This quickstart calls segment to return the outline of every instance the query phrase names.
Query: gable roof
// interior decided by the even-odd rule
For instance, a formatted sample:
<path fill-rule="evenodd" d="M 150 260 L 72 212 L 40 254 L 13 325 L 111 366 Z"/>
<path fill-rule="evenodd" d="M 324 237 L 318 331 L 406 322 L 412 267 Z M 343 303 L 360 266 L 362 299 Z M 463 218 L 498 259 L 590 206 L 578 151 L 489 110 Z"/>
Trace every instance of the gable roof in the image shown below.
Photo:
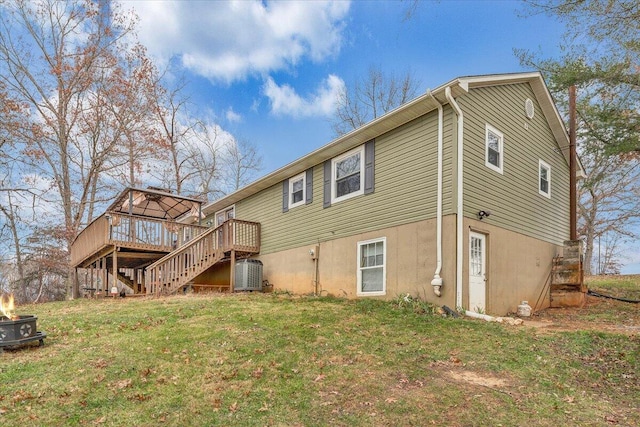
<path fill-rule="evenodd" d="M 212 214 L 235 203 L 300 173 L 312 167 L 360 145 L 368 141 L 434 110 L 438 108 L 438 102 L 443 105 L 449 104 L 444 93 L 449 87 L 454 98 L 464 96 L 470 89 L 511 84 L 530 83 L 534 93 L 559 147 L 568 147 L 569 143 L 568 133 L 540 72 L 517 73 L 460 77 L 423 94 L 412 100 L 358 128 L 338 138 L 308 154 L 270 173 L 248 185 L 222 198 L 203 206 L 203 214 Z M 568 148 L 561 151 L 569 164 Z M 582 165 L 578 162 L 579 174 L 585 174 Z"/>

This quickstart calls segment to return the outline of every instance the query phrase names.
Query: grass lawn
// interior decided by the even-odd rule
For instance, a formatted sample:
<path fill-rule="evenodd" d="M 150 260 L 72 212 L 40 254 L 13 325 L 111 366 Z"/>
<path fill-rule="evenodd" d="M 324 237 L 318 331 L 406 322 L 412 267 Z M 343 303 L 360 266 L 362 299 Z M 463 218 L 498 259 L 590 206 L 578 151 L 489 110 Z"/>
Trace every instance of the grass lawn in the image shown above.
<path fill-rule="evenodd" d="M 49 334 L 43 347 L 29 346 L 0 354 L 0 425 L 7 426 L 412 426 L 586 426 L 640 426 L 640 314 L 638 305 L 592 298 L 586 307 L 570 311 L 547 310 L 519 327 L 476 320 L 446 318 L 432 314 L 426 304 L 290 296 L 285 294 L 237 294 L 229 295 L 190 295 L 159 299 L 140 298 L 81 300 L 20 307 L 18 314 L 37 314 L 39 329 Z M 640 283 L 631 284 L 599 283 L 597 289 L 633 299 L 640 296 Z"/>

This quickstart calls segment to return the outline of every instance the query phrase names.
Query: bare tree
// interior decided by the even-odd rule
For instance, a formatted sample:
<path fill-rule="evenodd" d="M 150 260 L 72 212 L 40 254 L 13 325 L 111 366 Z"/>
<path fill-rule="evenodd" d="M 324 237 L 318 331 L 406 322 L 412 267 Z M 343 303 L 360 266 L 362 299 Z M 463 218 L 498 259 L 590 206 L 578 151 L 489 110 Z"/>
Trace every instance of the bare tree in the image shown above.
<path fill-rule="evenodd" d="M 634 229 L 640 222 L 640 164 L 634 156 L 607 155 L 602 149 L 595 150 L 588 147 L 582 150 L 582 160 L 588 172 L 588 177 L 580 183 L 578 208 L 579 212 L 579 233 L 585 241 L 585 259 L 584 266 L 586 274 L 603 271 L 603 266 L 610 268 L 621 264 L 619 245 L 626 239 L 632 239 L 636 237 Z M 603 239 L 606 243 L 606 257 L 601 257 L 599 262 L 596 262 L 599 247 Z M 592 269 L 597 263 L 599 268 Z"/>
<path fill-rule="evenodd" d="M 9 284 L 11 289 L 20 288 L 20 286 L 24 281 L 25 277 L 24 270 L 24 265 L 22 261 L 22 244 L 20 227 L 19 225 L 20 221 L 18 215 L 17 209 L 13 201 L 12 193 L 7 191 L 5 199 L 1 205 L 0 203 L 0 212 L 2 216 L 3 229 L 6 229 L 8 234 L 10 234 L 10 238 L 4 241 L 10 241 L 13 243 L 9 246 L 14 248 L 15 264 L 16 265 L 17 277 Z"/>
<path fill-rule="evenodd" d="M 97 128 L 89 129 L 83 126 L 100 117 L 98 112 L 87 120 L 87 110 L 100 104 L 99 98 L 90 99 L 101 91 L 100 84 L 108 84 L 109 69 L 114 63 L 113 59 L 130 50 L 127 43 L 135 24 L 135 16 L 121 12 L 108 1 L 77 0 L 64 2 L 45 0 L 36 3 L 23 0 L 2 2 L 0 17 L 0 78 L 11 98 L 29 110 L 23 117 L 23 123 L 14 130 L 13 138 L 22 145 L 23 161 L 31 167 L 33 172 L 51 181 L 56 187 L 55 212 L 61 212 L 67 251 L 86 217 L 87 206 L 93 204 L 92 189 L 96 188 L 97 176 L 104 172 L 107 157 L 118 138 L 95 138 Z M 94 150 L 85 150 L 88 141 Z"/>
<path fill-rule="evenodd" d="M 340 136 L 360 127 L 366 123 L 400 106 L 415 97 L 420 83 L 410 72 L 400 77 L 393 75 L 388 75 L 378 68 L 371 67 L 366 77 L 358 81 L 350 88 L 345 88 L 339 95 L 335 116 L 332 122 L 332 127 L 336 136 Z"/>
<path fill-rule="evenodd" d="M 200 133 L 205 131 L 202 121 L 189 117 L 188 108 L 189 101 L 183 92 L 186 82 L 182 80 L 170 90 L 162 87 L 157 87 L 154 109 L 157 124 L 155 140 L 160 149 L 160 161 L 170 167 L 157 167 L 150 171 L 151 175 L 158 179 L 166 190 L 175 192 L 183 195 L 183 189 L 196 173 L 190 166 L 193 162 L 193 157 L 197 155 L 189 146 L 191 141 Z"/>
<path fill-rule="evenodd" d="M 220 156 L 221 146 L 220 136 L 221 130 L 217 125 L 211 124 L 203 126 L 200 132 L 196 133 L 188 145 L 190 162 L 190 166 L 194 173 L 191 184 L 192 188 L 191 192 L 193 196 L 198 197 L 203 200 L 214 200 L 224 194 L 221 184 Z"/>
<path fill-rule="evenodd" d="M 122 186 L 135 186 L 140 183 L 140 172 L 144 161 L 157 155 L 158 148 L 152 136 L 150 123 L 153 119 L 153 97 L 156 91 L 157 80 L 154 66 L 146 56 L 146 50 L 136 43 L 125 55 L 107 57 L 109 64 L 96 78 L 91 89 L 86 95 L 86 108 L 79 120 L 76 142 L 79 153 L 77 165 L 81 171 L 86 171 L 86 179 L 90 181 L 88 204 L 87 223 L 92 220 L 94 207 L 107 200 L 120 191 Z M 79 162 L 86 158 L 89 168 Z"/>
<path fill-rule="evenodd" d="M 223 172 L 225 187 L 227 193 L 235 191 L 252 181 L 262 169 L 262 158 L 257 149 L 252 143 L 244 139 L 235 140 L 229 141 L 225 146 L 223 156 Z"/>

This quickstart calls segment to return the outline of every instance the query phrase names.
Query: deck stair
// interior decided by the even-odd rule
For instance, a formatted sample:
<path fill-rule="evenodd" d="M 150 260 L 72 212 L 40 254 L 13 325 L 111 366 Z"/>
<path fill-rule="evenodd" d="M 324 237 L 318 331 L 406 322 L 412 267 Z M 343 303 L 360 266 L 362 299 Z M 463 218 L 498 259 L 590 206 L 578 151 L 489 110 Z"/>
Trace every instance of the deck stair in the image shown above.
<path fill-rule="evenodd" d="M 236 219 L 230 219 L 221 225 L 207 231 L 173 251 L 147 267 L 145 271 L 146 290 L 147 294 L 161 295 L 172 294 L 189 284 L 195 278 L 219 262 L 232 258 L 244 257 L 259 252 L 260 244 L 260 224 Z"/>
<path fill-rule="evenodd" d="M 141 269 L 127 268 L 118 268 L 118 281 L 128 287 L 136 294 L 144 292 L 142 284 L 144 280 Z"/>
<path fill-rule="evenodd" d="M 585 297 L 587 289 L 584 283 L 584 276 L 582 262 L 581 241 L 577 240 L 569 240 L 564 242 L 564 247 L 563 256 L 554 258 L 552 269 L 550 296 L 550 307 L 571 307 L 582 306 L 585 301 Z"/>
<path fill-rule="evenodd" d="M 118 274 L 118 280 L 129 288 L 134 289 L 134 282 L 133 278 L 130 274 L 129 269 L 119 269 Z"/>

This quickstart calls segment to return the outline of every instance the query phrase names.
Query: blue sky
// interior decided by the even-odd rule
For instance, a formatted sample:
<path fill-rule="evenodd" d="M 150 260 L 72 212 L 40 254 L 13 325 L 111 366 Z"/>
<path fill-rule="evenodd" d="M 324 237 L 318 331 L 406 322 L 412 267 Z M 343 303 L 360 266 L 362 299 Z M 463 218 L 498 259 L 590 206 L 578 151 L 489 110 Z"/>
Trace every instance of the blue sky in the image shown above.
<path fill-rule="evenodd" d="M 565 26 L 549 16 L 525 14 L 525 3 L 507 0 L 497 1 L 424 1 L 419 3 L 411 19 L 405 19 L 405 14 L 412 1 L 305 1 L 272 2 L 268 1 L 168 1 L 122 0 L 124 9 L 133 8 L 140 17 L 139 38 L 159 64 L 173 63 L 175 72 L 184 73 L 194 114 L 206 118 L 237 138 L 247 140 L 256 146 L 263 158 L 264 175 L 330 142 L 334 136 L 329 123 L 336 91 L 366 75 L 370 67 L 375 66 L 387 73 L 402 75 L 410 70 L 421 83 L 421 91 L 438 86 L 459 76 L 530 71 L 520 65 L 513 49 L 526 49 L 547 58 L 559 57 Z M 636 253 L 623 272 L 640 272 L 640 254 Z"/>
<path fill-rule="evenodd" d="M 527 49 L 549 55 L 556 55 L 563 27 L 546 16 L 520 17 L 524 4 L 514 1 L 421 1 L 411 19 L 404 20 L 409 1 L 272 2 L 162 1 L 124 1 L 123 6 L 135 8 L 140 17 L 140 38 L 152 55 L 162 62 L 171 58 L 185 74 L 190 83 L 186 89 L 199 113 L 209 115 L 223 128 L 238 138 L 249 140 L 259 148 L 264 160 L 264 173 L 268 173 L 329 142 L 333 136 L 329 121 L 332 111 L 329 100 L 340 84 L 352 85 L 355 80 L 366 75 L 371 65 L 398 75 L 411 71 L 421 83 L 421 90 L 436 87 L 458 76 L 525 71 L 514 54 L 513 48 Z"/>

